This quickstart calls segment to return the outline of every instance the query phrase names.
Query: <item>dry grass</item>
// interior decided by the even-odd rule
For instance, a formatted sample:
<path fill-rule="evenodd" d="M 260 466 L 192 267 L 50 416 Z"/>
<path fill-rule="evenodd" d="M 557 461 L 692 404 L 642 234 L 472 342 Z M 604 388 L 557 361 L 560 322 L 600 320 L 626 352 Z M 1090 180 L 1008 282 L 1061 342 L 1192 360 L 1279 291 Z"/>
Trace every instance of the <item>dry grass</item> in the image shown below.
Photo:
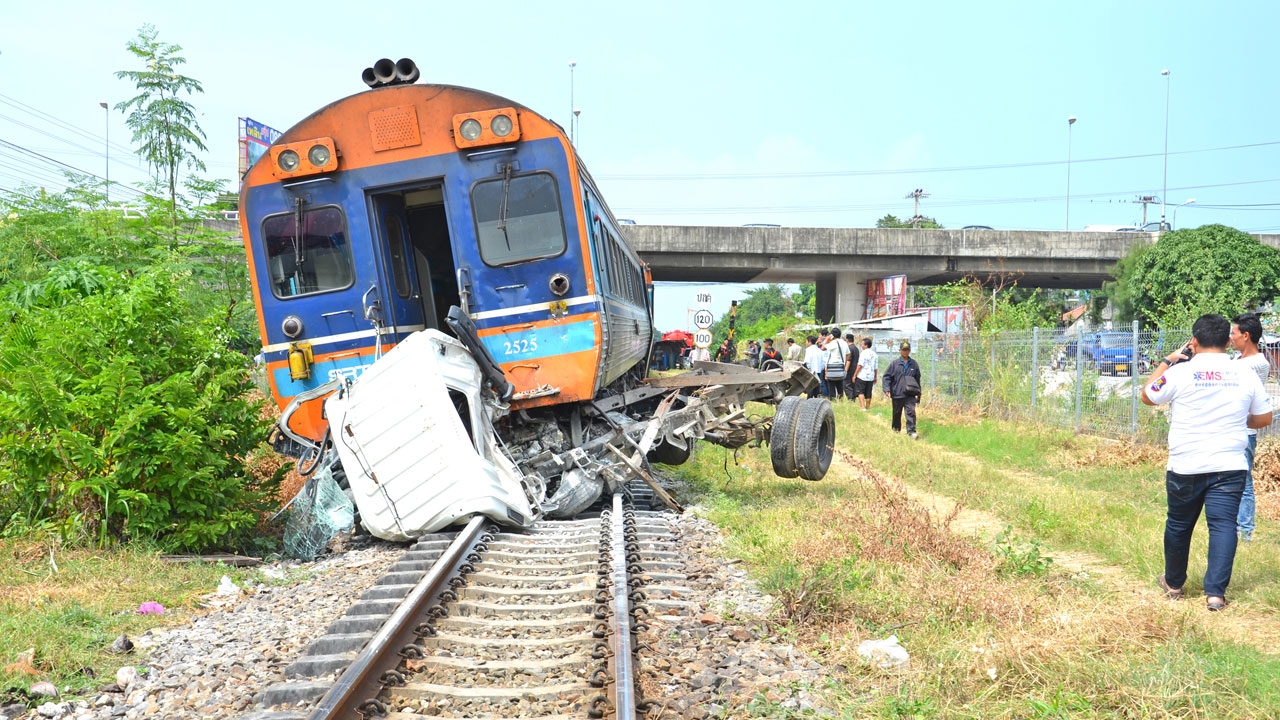
<path fill-rule="evenodd" d="M 1280 440 L 1268 438 L 1262 441 L 1257 448 L 1253 475 L 1256 501 L 1256 513 L 1259 518 L 1270 520 L 1280 520 Z"/>

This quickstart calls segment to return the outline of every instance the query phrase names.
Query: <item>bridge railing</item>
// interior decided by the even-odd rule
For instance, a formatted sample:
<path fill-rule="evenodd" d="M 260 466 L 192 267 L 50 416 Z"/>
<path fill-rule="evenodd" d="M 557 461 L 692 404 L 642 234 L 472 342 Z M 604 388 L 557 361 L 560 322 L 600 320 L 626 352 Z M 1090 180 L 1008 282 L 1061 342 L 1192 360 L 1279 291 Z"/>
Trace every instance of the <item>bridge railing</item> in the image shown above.
<path fill-rule="evenodd" d="M 1190 337 L 1190 330 L 1139 331 L 1136 326 L 1122 331 L 1108 331 L 1102 338 L 1086 333 L 1081 339 L 1055 328 L 985 334 L 935 334 L 916 339 L 913 356 L 921 366 L 925 400 L 949 402 L 975 407 L 992 416 L 1025 420 L 1112 437 L 1162 443 L 1168 438 L 1169 406 L 1149 407 L 1140 402 L 1141 386 L 1160 359 L 1177 349 Z M 1280 384 L 1270 378 L 1266 385 L 1275 407 L 1280 407 Z M 1273 356 L 1273 377 L 1278 367 Z M 1262 430 L 1264 435 L 1274 431 L 1270 428 Z M 886 353 L 891 360 L 897 353 Z"/>

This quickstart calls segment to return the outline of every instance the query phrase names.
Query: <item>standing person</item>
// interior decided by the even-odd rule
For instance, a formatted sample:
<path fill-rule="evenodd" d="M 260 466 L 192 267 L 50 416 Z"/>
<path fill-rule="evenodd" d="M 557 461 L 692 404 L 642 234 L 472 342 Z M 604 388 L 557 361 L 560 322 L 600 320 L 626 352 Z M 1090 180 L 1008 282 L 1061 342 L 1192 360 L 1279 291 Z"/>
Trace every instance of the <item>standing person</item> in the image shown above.
<path fill-rule="evenodd" d="M 910 355 L 911 347 L 909 341 L 903 340 L 900 344 L 900 357 L 891 362 L 883 378 L 883 385 L 886 396 L 891 399 L 893 411 L 892 420 L 892 428 L 894 432 L 900 432 L 902 428 L 902 416 L 905 410 L 907 435 L 913 439 L 917 439 L 916 424 L 916 405 L 919 399 L 921 372 L 918 364 Z M 914 379 L 914 391 L 909 386 L 908 378 Z"/>
<path fill-rule="evenodd" d="M 1259 345 L 1263 332 L 1258 316 L 1250 313 L 1236 316 L 1231 327 L 1230 343 L 1232 347 L 1240 353 L 1236 360 L 1243 363 L 1257 374 L 1264 386 L 1270 375 L 1270 363 L 1259 349 Z M 1237 517 L 1237 533 L 1240 539 L 1250 543 L 1255 527 L 1255 499 L 1252 469 L 1256 451 L 1257 437 L 1257 430 L 1250 428 L 1248 432 L 1248 442 L 1245 453 L 1248 466 L 1240 506 Z"/>
<path fill-rule="evenodd" d="M 848 400 L 853 401 L 855 398 L 855 371 L 860 356 L 860 352 L 856 342 L 855 336 L 851 333 L 844 334 L 845 345 L 848 350 L 848 358 L 846 362 L 846 374 L 842 386 L 844 393 Z"/>
<path fill-rule="evenodd" d="M 711 361 L 711 356 L 709 350 L 704 347 L 695 347 L 690 352 L 690 363 L 702 361 Z"/>
<path fill-rule="evenodd" d="M 841 397 L 841 389 L 848 372 L 849 353 L 847 344 L 840 338 L 838 329 L 834 328 L 825 331 L 826 341 L 824 349 L 827 354 L 825 371 L 826 387 L 826 396 L 830 399 L 836 399 Z"/>
<path fill-rule="evenodd" d="M 806 339 L 806 347 L 804 353 L 804 364 L 819 380 L 819 392 L 821 396 L 826 396 L 825 370 L 826 356 L 824 352 L 818 345 L 818 337 L 810 334 Z M 811 391 L 808 397 L 815 397 Z"/>
<path fill-rule="evenodd" d="M 1228 606 L 1225 594 L 1230 581 L 1237 544 L 1236 522 L 1247 471 L 1247 428 L 1262 428 L 1272 423 L 1271 401 L 1256 373 L 1224 354 L 1230 338 L 1230 323 L 1219 314 L 1205 314 L 1194 322 L 1191 339 L 1184 348 L 1161 361 L 1143 386 L 1142 401 L 1148 405 L 1171 403 L 1171 422 L 1168 437 L 1169 456 L 1166 473 L 1167 515 L 1164 534 L 1165 571 L 1156 581 L 1169 599 L 1182 599 L 1193 530 L 1203 509 L 1209 534 L 1207 564 L 1203 584 L 1207 609 L 1214 612 Z"/>
<path fill-rule="evenodd" d="M 718 349 L 715 356 L 715 362 L 728 363 L 732 362 L 734 353 L 732 345 L 730 340 L 727 337 L 721 344 Z"/>
<path fill-rule="evenodd" d="M 864 411 L 869 410 L 874 388 L 878 379 L 878 357 L 872 346 L 872 340 L 865 337 L 862 341 L 863 348 L 860 352 L 856 368 L 855 395 L 859 395 L 859 401 Z"/>
<path fill-rule="evenodd" d="M 758 369 L 760 362 L 760 347 L 753 338 L 748 342 L 747 357 L 748 365 L 754 369 Z"/>
<path fill-rule="evenodd" d="M 786 357 L 786 361 L 800 361 L 802 357 L 804 350 L 800 345 L 797 345 L 794 339 L 789 337 L 786 341 L 787 346 Z"/>
<path fill-rule="evenodd" d="M 772 338 L 767 338 L 763 340 L 763 348 L 761 352 L 761 370 L 767 370 L 771 369 L 775 370 L 781 368 L 783 359 L 781 353 L 774 347 Z"/>

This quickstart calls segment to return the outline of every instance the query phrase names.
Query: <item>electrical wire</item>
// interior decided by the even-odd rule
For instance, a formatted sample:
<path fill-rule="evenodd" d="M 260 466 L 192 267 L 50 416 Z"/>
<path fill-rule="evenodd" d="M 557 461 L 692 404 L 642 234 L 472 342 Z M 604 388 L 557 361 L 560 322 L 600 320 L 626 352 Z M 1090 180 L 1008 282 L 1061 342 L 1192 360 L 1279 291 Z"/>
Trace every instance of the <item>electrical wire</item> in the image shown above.
<path fill-rule="evenodd" d="M 16 144 L 0 138 L 0 145 L 11 148 L 30 156 L 44 161 L 49 164 L 54 164 L 84 176 L 106 182 L 105 178 L 84 170 L 41 154 Z M 112 182 L 112 186 L 133 193 L 139 197 L 145 197 L 149 194 L 127 185 L 120 185 Z"/>
<path fill-rule="evenodd" d="M 740 180 L 873 176 L 957 172 L 1054 166 L 1066 165 L 1068 160 L 1053 160 L 1010 163 L 875 170 L 812 171 L 775 173 L 735 173 L 643 174 L 608 174 L 597 176 L 601 179 L 618 180 Z M 1171 151 L 1167 155 L 1180 155 L 1253 148 L 1280 145 L 1280 141 L 1265 142 L 1189 150 Z M 1124 160 L 1164 157 L 1167 153 L 1146 153 L 1069 160 L 1071 164 L 1106 162 Z"/>

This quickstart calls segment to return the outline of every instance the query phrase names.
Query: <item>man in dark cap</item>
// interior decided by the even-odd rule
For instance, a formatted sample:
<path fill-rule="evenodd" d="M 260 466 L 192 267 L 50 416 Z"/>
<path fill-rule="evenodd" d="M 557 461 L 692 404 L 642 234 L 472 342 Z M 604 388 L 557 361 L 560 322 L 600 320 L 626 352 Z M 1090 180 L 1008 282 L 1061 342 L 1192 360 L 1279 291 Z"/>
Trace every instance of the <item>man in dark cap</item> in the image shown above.
<path fill-rule="evenodd" d="M 900 432 L 902 428 L 902 416 L 905 410 L 907 434 L 913 439 L 917 439 L 916 424 L 916 405 L 921 395 L 921 373 L 919 365 L 910 355 L 911 347 L 909 341 L 904 340 L 899 344 L 900 357 L 893 360 L 883 375 L 883 388 L 885 393 L 891 400 L 893 409 L 892 420 L 892 428 L 894 432 Z"/>

